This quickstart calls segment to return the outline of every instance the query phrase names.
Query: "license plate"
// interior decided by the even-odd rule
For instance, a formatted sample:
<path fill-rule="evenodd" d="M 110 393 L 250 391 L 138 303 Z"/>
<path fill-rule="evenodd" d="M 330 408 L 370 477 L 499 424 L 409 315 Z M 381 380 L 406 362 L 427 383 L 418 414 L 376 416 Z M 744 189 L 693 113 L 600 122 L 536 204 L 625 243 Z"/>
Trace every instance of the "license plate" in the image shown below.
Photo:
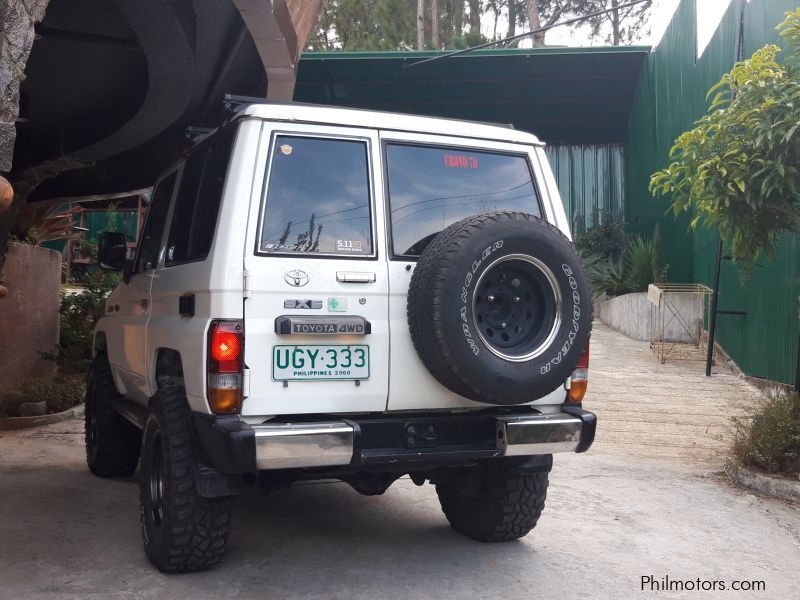
<path fill-rule="evenodd" d="M 369 378 L 369 347 L 365 345 L 279 345 L 273 347 L 273 365 L 272 378 L 276 381 L 303 380 L 360 380 Z"/>

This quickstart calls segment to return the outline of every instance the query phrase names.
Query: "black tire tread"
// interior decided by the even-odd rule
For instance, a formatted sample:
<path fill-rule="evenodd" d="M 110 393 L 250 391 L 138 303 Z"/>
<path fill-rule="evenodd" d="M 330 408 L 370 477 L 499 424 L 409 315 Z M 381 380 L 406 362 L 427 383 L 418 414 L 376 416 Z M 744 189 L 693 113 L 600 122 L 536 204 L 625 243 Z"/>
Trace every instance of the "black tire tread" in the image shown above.
<path fill-rule="evenodd" d="M 140 485 L 141 522 L 144 534 L 146 555 L 160 571 L 167 573 L 181 573 L 205 570 L 217 564 L 222 558 L 230 531 L 231 513 L 231 498 L 205 498 L 200 495 L 195 484 L 195 463 L 190 426 L 190 414 L 182 379 L 175 377 L 163 377 L 159 382 L 159 390 L 151 401 L 151 413 L 158 413 L 156 417 L 162 427 L 162 442 L 165 448 L 164 468 L 168 471 L 168 499 L 161 533 L 157 541 L 145 531 L 147 527 L 145 512 L 146 479 L 143 467 Z"/>
<path fill-rule="evenodd" d="M 549 479 L 547 472 L 533 472 L 517 470 L 504 465 L 497 468 L 489 468 L 483 488 L 478 496 L 468 496 L 463 493 L 453 483 L 436 483 L 436 489 L 442 510 L 453 529 L 473 539 L 484 542 L 499 542 L 510 541 L 525 536 L 535 527 L 544 508 Z"/>
<path fill-rule="evenodd" d="M 109 362 L 106 354 L 98 354 L 92 362 L 90 376 L 94 380 L 87 383 L 87 394 L 85 412 L 85 442 L 88 467 L 93 474 L 102 478 L 129 476 L 135 472 L 139 459 L 142 432 L 113 409 L 113 402 L 122 399 L 115 386 Z M 96 415 L 96 424 L 99 431 L 95 457 L 91 457 L 89 430 L 92 410 Z M 95 398 L 88 398 L 91 393 L 95 393 Z"/>

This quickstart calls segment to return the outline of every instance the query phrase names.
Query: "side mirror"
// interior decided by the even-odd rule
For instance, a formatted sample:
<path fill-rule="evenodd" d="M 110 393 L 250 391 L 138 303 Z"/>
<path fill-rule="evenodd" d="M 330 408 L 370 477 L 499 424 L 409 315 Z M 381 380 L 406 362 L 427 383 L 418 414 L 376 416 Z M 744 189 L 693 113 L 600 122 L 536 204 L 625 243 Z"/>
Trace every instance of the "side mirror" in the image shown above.
<path fill-rule="evenodd" d="M 126 264 L 127 245 L 125 234 L 117 232 L 102 232 L 99 237 L 98 250 L 98 259 L 99 267 L 104 270 L 117 271 L 124 271 Z"/>

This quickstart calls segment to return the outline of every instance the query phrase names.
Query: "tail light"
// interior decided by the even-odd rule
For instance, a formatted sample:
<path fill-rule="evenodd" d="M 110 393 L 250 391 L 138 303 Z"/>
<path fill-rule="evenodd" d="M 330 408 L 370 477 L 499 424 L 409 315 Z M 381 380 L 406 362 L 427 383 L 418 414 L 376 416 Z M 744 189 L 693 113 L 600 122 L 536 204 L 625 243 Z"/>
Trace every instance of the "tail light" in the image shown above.
<path fill-rule="evenodd" d="M 216 320 L 211 322 L 208 334 L 207 395 L 212 412 L 216 414 L 235 414 L 239 412 L 242 398 L 244 344 L 244 333 L 242 321 L 226 321 Z"/>
<path fill-rule="evenodd" d="M 588 339 L 585 348 L 569 381 L 569 387 L 567 391 L 568 395 L 567 402 L 579 403 L 582 401 L 587 390 L 588 384 L 589 350 L 590 347 Z"/>

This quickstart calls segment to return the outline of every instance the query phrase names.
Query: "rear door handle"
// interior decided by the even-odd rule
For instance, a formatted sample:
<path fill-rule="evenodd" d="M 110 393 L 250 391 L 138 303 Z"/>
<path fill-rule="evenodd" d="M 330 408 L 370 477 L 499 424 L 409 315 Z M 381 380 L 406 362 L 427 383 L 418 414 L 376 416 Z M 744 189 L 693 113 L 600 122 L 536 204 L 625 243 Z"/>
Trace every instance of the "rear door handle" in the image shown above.
<path fill-rule="evenodd" d="M 149 306 L 149 299 L 145 298 L 143 298 L 142 300 L 141 298 L 140 305 L 141 307 L 146 310 Z"/>
<path fill-rule="evenodd" d="M 372 283 L 376 281 L 376 274 L 373 272 L 363 272 L 337 271 L 336 276 L 337 282 L 348 283 Z"/>

